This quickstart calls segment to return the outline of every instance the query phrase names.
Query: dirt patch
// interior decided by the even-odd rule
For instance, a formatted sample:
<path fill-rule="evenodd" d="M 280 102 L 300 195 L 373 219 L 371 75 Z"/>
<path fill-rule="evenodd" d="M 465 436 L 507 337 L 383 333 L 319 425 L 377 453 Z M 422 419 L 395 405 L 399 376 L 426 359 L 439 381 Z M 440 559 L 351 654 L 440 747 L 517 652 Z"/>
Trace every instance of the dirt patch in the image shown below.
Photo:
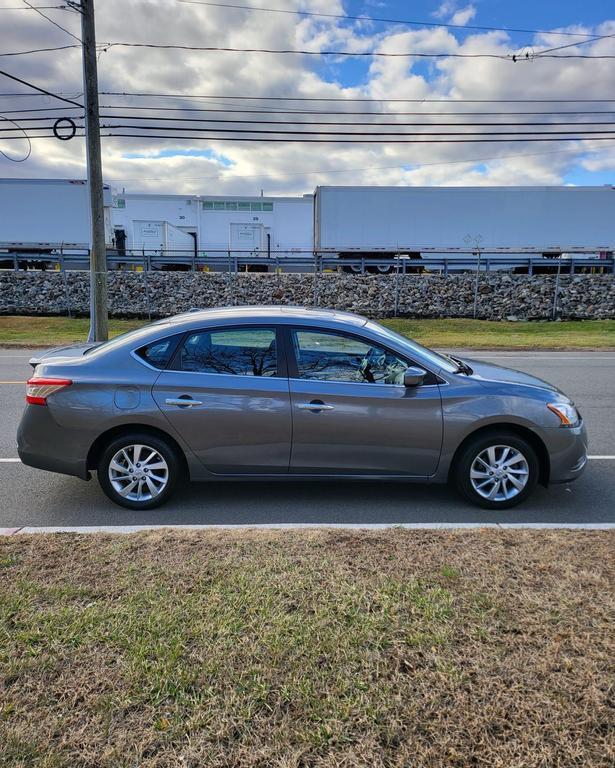
<path fill-rule="evenodd" d="M 611 766 L 615 758 L 613 735 L 613 534 L 609 532 L 531 531 L 405 531 L 369 532 L 303 531 L 183 532 L 166 530 L 126 536 L 90 535 L 16 536 L 0 540 L 0 766 L 181 766 L 289 768 L 490 766 L 496 768 Z"/>

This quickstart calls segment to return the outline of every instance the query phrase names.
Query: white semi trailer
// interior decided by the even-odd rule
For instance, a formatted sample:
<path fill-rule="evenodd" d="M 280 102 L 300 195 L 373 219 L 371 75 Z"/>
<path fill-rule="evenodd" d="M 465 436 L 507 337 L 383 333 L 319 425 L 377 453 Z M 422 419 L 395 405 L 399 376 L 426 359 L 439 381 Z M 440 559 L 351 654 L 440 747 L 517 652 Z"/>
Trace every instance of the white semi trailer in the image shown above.
<path fill-rule="evenodd" d="M 68 253 L 89 248 L 90 239 L 90 219 L 88 187 L 84 180 L 12 179 L 0 179 L 0 251 L 7 255 L 15 253 L 20 260 L 44 260 L 46 254 Z M 104 193 L 106 242 L 111 243 L 110 212 L 112 200 L 111 188 L 105 184 Z"/>
<path fill-rule="evenodd" d="M 609 254 L 615 250 L 615 187 L 360 187 L 318 186 L 314 197 L 314 249 L 335 253 L 342 259 L 377 259 L 383 262 L 389 257 L 405 255 L 428 262 L 437 254 L 451 258 L 476 252 L 514 255 L 534 253 L 557 256 L 570 253 Z"/>

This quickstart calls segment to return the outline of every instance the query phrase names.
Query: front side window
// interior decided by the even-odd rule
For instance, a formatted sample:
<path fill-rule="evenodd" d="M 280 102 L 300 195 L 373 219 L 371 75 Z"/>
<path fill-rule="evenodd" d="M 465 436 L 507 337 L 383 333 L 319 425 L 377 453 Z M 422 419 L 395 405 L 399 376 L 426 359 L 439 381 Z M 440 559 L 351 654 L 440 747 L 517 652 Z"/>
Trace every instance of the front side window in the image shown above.
<path fill-rule="evenodd" d="M 275 376 L 277 372 L 277 360 L 276 337 L 274 328 L 247 328 L 196 332 L 188 336 L 179 350 L 177 365 L 173 366 L 179 370 L 206 373 L 251 376 Z"/>
<path fill-rule="evenodd" d="M 409 363 L 386 349 L 344 334 L 307 330 L 295 330 L 292 335 L 299 378 L 315 380 L 403 385 L 404 375 Z"/>

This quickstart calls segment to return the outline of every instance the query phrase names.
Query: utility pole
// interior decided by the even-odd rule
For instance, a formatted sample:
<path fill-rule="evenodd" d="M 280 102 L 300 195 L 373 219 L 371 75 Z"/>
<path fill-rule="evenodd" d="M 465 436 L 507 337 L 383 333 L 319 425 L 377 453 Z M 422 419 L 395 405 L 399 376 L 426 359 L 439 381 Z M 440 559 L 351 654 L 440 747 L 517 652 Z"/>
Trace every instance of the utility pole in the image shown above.
<path fill-rule="evenodd" d="M 87 174 L 91 214 L 90 285 L 90 322 L 89 341 L 105 341 L 108 337 L 107 274 L 101 149 L 99 117 L 98 85 L 94 11 L 94 0 L 81 0 L 80 8 L 81 20 L 84 93 L 86 115 L 85 121 L 87 156 Z"/>

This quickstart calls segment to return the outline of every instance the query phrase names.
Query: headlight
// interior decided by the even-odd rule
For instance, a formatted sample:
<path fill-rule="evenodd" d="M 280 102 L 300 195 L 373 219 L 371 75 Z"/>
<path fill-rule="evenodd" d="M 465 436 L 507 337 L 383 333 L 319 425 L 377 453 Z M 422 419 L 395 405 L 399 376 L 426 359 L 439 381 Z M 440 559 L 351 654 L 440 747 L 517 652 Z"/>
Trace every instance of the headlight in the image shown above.
<path fill-rule="evenodd" d="M 559 417 L 561 423 L 560 426 L 571 427 L 577 426 L 580 422 L 580 416 L 574 405 L 565 403 L 547 403 L 547 408 Z"/>

